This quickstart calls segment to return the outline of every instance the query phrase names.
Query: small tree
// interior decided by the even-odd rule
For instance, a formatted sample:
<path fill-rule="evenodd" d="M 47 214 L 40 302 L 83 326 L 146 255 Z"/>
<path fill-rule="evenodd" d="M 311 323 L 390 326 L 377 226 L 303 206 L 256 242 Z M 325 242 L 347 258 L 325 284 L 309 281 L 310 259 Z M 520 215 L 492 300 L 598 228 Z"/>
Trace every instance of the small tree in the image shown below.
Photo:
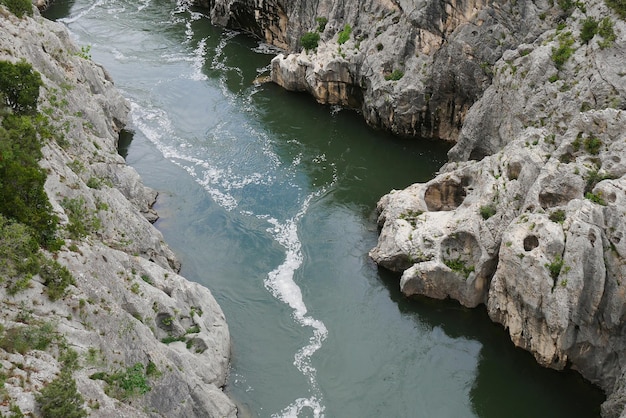
<path fill-rule="evenodd" d="M 77 390 L 75 381 L 70 371 L 65 367 L 58 377 L 47 385 L 36 398 L 44 418 L 81 418 L 87 416 L 86 412 L 83 408 L 84 399 Z"/>
<path fill-rule="evenodd" d="M 316 49 L 318 46 L 320 38 L 320 36 L 318 32 L 306 32 L 301 38 L 301 43 L 303 47 L 307 51 Z"/>
<path fill-rule="evenodd" d="M 40 74 L 34 70 L 30 64 L 24 61 L 19 62 L 14 64 L 7 61 L 0 61 L 0 95 L 7 106 L 13 109 L 14 112 L 21 114 L 35 114 L 37 107 L 37 103 L 39 96 L 39 88 L 43 85 Z"/>
<path fill-rule="evenodd" d="M 32 17 L 32 12 L 33 6 L 31 0 L 0 0 L 0 4 L 5 5 L 9 10 L 13 14 L 20 18 L 25 14 Z"/>

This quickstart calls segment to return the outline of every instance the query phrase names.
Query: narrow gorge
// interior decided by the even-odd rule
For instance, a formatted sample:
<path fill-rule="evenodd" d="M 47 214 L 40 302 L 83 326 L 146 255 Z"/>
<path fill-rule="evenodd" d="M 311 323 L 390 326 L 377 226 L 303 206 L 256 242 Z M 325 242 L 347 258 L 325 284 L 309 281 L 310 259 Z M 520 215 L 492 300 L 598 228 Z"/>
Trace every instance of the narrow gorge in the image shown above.
<path fill-rule="evenodd" d="M 403 294 L 455 299 L 467 307 L 486 304 L 490 318 L 506 327 L 514 344 L 530 351 L 541 365 L 557 369 L 571 367 L 606 391 L 609 396 L 601 411 L 604 417 L 625 416 L 626 343 L 622 332 L 626 310 L 624 221 L 626 194 L 625 180 L 626 30 L 623 2 L 516 1 L 499 3 L 486 1 L 393 1 L 373 0 L 351 3 L 324 1 L 253 1 L 207 2 L 214 22 L 248 31 L 287 51 L 272 60 L 271 80 L 288 90 L 309 92 L 320 103 L 338 104 L 359 110 L 369 125 L 411 138 L 438 138 L 454 142 L 448 161 L 433 180 L 389 193 L 378 202 L 380 239 L 370 255 L 379 265 L 403 275 L 400 284 Z"/>
<path fill-rule="evenodd" d="M 163 3 L 152 0 L 73 0 L 40 5 L 44 18 L 26 1 L 0 0 L 0 64 L 29 69 L 42 80 L 33 122 L 41 148 L 40 165 L 56 233 L 43 247 L 33 246 L 28 234 L 44 234 L 2 213 L 0 247 L 0 364 L 1 416 L 249 417 L 456 416 L 481 418 L 543 416 L 626 417 L 626 342 L 622 332 L 626 310 L 625 216 L 626 212 L 626 14 L 622 0 L 524 0 L 497 2 L 486 0 L 203 0 Z M 6 80 L 0 73 L 0 171 L 19 154 L 9 145 L 19 126 Z"/>

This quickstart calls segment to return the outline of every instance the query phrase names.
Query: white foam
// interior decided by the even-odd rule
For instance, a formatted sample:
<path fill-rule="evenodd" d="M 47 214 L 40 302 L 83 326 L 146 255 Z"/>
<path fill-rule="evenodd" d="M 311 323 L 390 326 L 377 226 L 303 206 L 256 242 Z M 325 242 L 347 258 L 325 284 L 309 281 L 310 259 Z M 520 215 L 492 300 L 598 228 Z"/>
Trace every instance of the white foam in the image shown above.
<path fill-rule="evenodd" d="M 88 14 L 93 10 L 98 7 L 102 6 L 105 2 L 105 0 L 96 0 L 91 6 L 86 9 L 81 10 L 77 15 L 64 18 L 58 19 L 58 21 L 63 23 L 67 26 L 72 23 L 73 23 L 82 18 Z"/>
<path fill-rule="evenodd" d="M 305 409 L 311 409 L 315 417 L 322 417 L 325 408 L 322 402 L 322 396 L 316 380 L 316 370 L 311 363 L 311 359 L 314 353 L 320 349 L 328 334 L 327 328 L 323 322 L 307 315 L 307 308 L 303 300 L 301 290 L 294 280 L 295 271 L 300 267 L 303 261 L 300 242 L 297 231 L 297 224 L 306 212 L 312 200 L 324 192 L 321 190 L 309 195 L 305 200 L 300 211 L 292 218 L 282 223 L 272 218 L 267 218 L 267 221 L 274 226 L 268 229 L 276 241 L 284 247 L 286 251 L 285 261 L 279 266 L 268 274 L 265 285 L 273 296 L 290 306 L 293 310 L 293 317 L 301 326 L 313 328 L 313 334 L 310 338 L 308 344 L 300 349 L 294 356 L 294 366 L 307 378 L 311 394 L 310 398 L 299 398 L 279 413 L 271 416 L 278 417 L 296 417 Z"/>

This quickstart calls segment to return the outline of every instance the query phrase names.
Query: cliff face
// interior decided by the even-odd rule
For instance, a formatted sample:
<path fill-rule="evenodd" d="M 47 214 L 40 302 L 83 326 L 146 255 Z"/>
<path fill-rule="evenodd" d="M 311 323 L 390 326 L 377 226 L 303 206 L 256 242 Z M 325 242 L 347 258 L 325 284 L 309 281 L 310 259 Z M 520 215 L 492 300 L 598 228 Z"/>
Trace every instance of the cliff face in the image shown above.
<path fill-rule="evenodd" d="M 532 41 L 505 52 L 493 69 L 493 82 L 468 112 L 457 143 L 449 153 L 451 160 L 432 181 L 388 194 L 379 201 L 381 236 L 371 255 L 377 263 L 402 274 L 401 285 L 404 294 L 423 294 L 437 298 L 453 297 L 468 307 L 485 303 L 491 318 L 505 326 L 515 344 L 531 352 L 541 365 L 558 369 L 570 366 L 605 390 L 609 398 L 603 406 L 603 417 L 626 415 L 624 383 L 626 348 L 623 331 L 626 309 L 626 258 L 624 212 L 626 205 L 626 130 L 626 83 L 623 64 L 626 60 L 626 25 L 599 0 L 574 10 L 558 28 L 547 31 Z M 587 22 L 601 22 L 606 17 L 604 25 L 612 27 L 613 34 L 585 36 Z M 560 61 L 562 52 L 568 56 Z"/>
<path fill-rule="evenodd" d="M 369 124 L 404 136 L 433 137 L 455 141 L 468 110 L 490 84 L 493 64 L 501 57 L 504 51 L 533 40 L 558 18 L 558 9 L 547 1 L 517 1 L 504 4 L 482 0 L 437 1 L 433 0 L 410 1 L 366 0 L 351 2 L 324 0 L 270 1 L 205 1 L 215 23 L 244 29 L 289 52 L 300 51 L 299 40 L 303 34 L 321 27 L 316 19 L 323 18 L 328 20 L 321 33 L 320 45 L 313 51 L 278 56 L 272 63 L 272 81 L 290 90 L 310 92 L 319 102 L 359 108 Z M 353 29 L 347 41 L 340 44 L 339 35 L 347 24 Z"/>
<path fill-rule="evenodd" d="M 209 290 L 178 275 L 180 264 L 149 220 L 156 221 L 156 214 L 151 208 L 157 193 L 144 187 L 137 173 L 125 164 L 116 149 L 119 132 L 126 122 L 129 108 L 104 69 L 84 57 L 84 53 L 72 43 L 65 27 L 37 16 L 18 19 L 0 6 L 0 59 L 15 62 L 23 59 L 41 74 L 44 85 L 40 91 L 39 109 L 48 118 L 58 138 L 45 142 L 41 164 L 48 173 L 45 189 L 65 232 L 71 223 L 81 222 L 87 231 L 80 238 L 62 231 L 66 243 L 59 252 L 48 254 L 70 270 L 76 282 L 64 298 L 53 302 L 45 295 L 43 279 L 37 275 L 33 277 L 28 288 L 12 295 L 3 284 L 0 288 L 2 306 L 0 320 L 4 331 L 38 329 L 39 324 L 46 324 L 50 340 L 58 342 L 48 350 L 0 350 L 4 383 L 1 393 L 25 414 L 40 414 L 34 397 L 57 376 L 67 360 L 57 354 L 68 347 L 77 354 L 73 375 L 90 416 L 142 416 L 235 417 L 235 405 L 220 391 L 225 382 L 230 352 L 229 332 L 223 314 Z M 9 414 L 9 403 L 3 401 L 0 412 Z"/>

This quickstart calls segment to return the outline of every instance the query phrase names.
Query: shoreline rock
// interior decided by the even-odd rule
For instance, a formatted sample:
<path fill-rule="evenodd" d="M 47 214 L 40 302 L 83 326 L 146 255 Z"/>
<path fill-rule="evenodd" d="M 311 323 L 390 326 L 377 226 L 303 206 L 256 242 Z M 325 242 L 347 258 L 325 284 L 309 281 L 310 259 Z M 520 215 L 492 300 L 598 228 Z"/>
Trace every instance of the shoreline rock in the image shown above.
<path fill-rule="evenodd" d="M 44 144 L 41 165 L 48 173 L 45 189 L 63 228 L 73 216 L 79 216 L 90 227 L 86 237 L 65 238 L 65 245 L 52 256 L 70 270 L 76 282 L 66 297 L 54 302 L 47 298 L 40 276 L 32 277 L 31 287 L 10 297 L 2 286 L 3 307 L 1 321 L 5 329 L 23 325 L 24 315 L 30 322 L 51 324 L 65 344 L 77 353 L 79 367 L 73 374 L 91 416 L 104 417 L 116 416 L 137 417 L 147 416 L 236 417 L 236 406 L 220 389 L 226 384 L 230 354 L 230 337 L 224 315 L 209 290 L 178 275 L 181 265 L 152 223 L 158 218 L 152 207 L 158 194 L 143 185 L 139 176 L 116 151 L 119 132 L 127 122 L 129 107 L 103 68 L 82 56 L 63 25 L 46 20 L 37 14 L 19 19 L 8 13 L 2 13 L 0 29 L 0 60 L 27 60 L 41 75 L 45 86 L 41 88 L 39 109 L 47 116 L 59 135 Z M 53 352 L 32 350 L 22 354 L 0 350 L 0 360 L 8 373 L 4 387 L 13 403 L 24 413 L 38 413 L 34 396 L 60 372 L 62 363 Z M 146 393 L 121 400 L 106 389 L 108 384 L 94 376 L 118 373 L 136 366 L 150 374 Z M 67 202 L 78 203 L 79 215 L 70 213 Z M 21 374 L 24 364 L 29 369 L 27 379 Z M 2 404 L 0 412 L 9 413 L 9 405 Z"/>

